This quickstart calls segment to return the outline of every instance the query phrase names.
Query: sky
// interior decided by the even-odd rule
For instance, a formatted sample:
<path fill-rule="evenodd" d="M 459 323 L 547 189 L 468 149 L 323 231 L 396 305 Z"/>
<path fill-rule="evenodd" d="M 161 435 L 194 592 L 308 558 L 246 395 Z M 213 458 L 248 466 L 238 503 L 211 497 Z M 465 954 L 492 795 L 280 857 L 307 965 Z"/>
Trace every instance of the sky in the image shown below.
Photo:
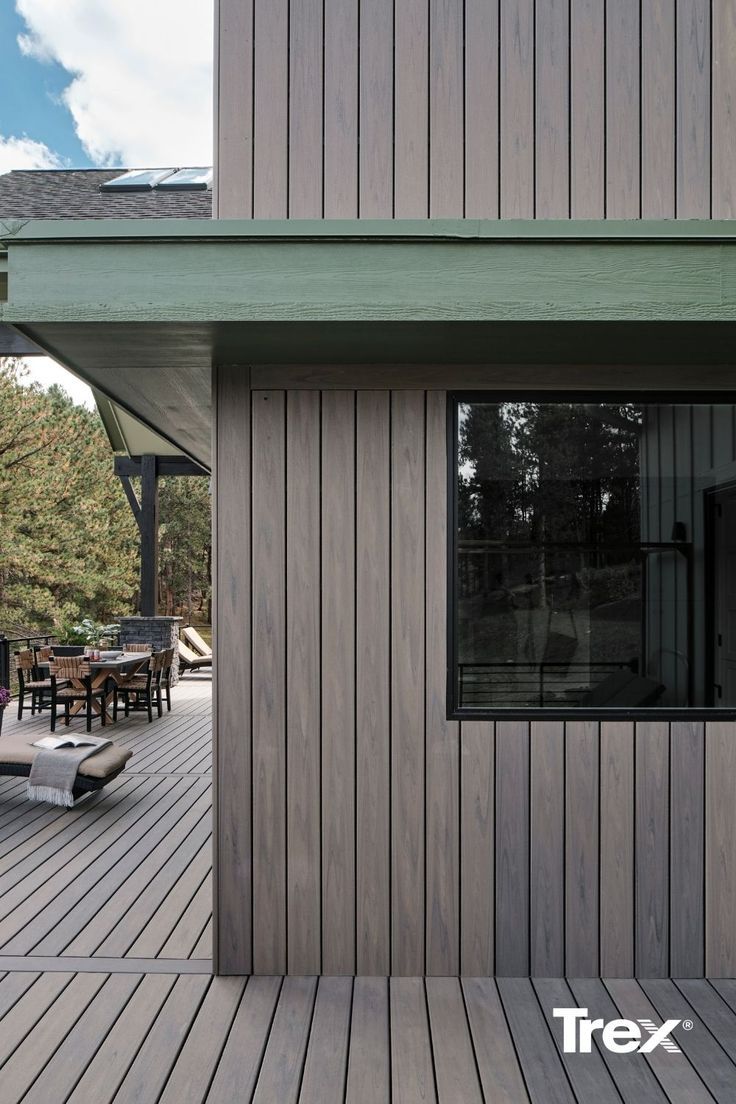
<path fill-rule="evenodd" d="M 207 165 L 212 163 L 212 100 L 213 0 L 0 0 L 0 174 L 15 169 L 109 167 L 151 167 L 161 165 Z M 79 401 L 92 402 L 87 388 L 45 357 L 27 361 L 32 374 L 42 384 L 60 383 Z"/>

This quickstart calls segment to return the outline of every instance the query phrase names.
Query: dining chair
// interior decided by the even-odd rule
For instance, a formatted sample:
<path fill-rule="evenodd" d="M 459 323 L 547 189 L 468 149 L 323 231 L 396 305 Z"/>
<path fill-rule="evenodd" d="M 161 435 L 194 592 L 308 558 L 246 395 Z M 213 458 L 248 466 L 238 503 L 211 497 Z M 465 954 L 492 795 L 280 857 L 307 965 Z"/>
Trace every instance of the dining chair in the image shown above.
<path fill-rule="evenodd" d="M 113 703 L 113 719 L 117 720 L 118 699 L 123 698 L 124 716 L 129 716 L 130 711 L 147 710 L 149 724 L 153 719 L 153 705 L 155 700 L 159 719 L 162 715 L 162 678 L 166 656 L 166 651 L 153 652 L 146 670 L 135 675 L 115 688 Z M 131 706 L 131 695 L 133 699 Z"/>
<path fill-rule="evenodd" d="M 19 688 L 18 699 L 18 720 L 22 719 L 23 712 L 30 709 L 32 715 L 46 707 L 44 696 L 46 692 L 51 692 L 52 687 L 51 680 L 39 677 L 36 667 L 36 658 L 32 649 L 23 649 L 14 653 Z M 29 691 L 31 696 L 31 706 L 25 704 L 25 696 Z"/>
<path fill-rule="evenodd" d="M 42 645 L 35 648 L 36 665 L 47 664 L 53 653 L 54 649 L 52 645 Z"/>
<path fill-rule="evenodd" d="M 93 711 L 93 701 L 99 700 L 101 724 L 106 725 L 106 708 L 107 688 L 105 684 L 96 688 L 92 687 L 92 675 L 89 661 L 81 657 L 56 656 L 50 663 L 51 701 L 51 732 L 55 730 L 59 703 L 64 706 L 64 724 L 69 726 L 71 718 L 70 711 L 73 704 L 80 701 L 85 702 L 86 712 L 86 729 L 89 733 L 92 727 Z"/>
<path fill-rule="evenodd" d="M 161 688 L 165 691 L 167 707 L 167 711 L 171 712 L 171 700 L 172 670 L 174 662 L 175 650 L 173 647 L 165 650 L 164 655 L 163 667 L 161 675 Z"/>

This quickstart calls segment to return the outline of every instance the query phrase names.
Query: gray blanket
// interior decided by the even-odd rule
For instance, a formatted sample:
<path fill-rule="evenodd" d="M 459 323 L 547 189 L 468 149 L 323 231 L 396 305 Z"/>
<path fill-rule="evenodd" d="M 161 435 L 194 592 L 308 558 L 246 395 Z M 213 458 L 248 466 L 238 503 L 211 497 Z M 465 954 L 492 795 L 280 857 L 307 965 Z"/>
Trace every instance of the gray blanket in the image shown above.
<path fill-rule="evenodd" d="M 83 761 L 112 743 L 107 739 L 88 737 L 95 742 L 90 745 L 53 749 L 55 750 L 40 749 L 32 764 L 27 786 L 27 795 L 29 800 L 48 802 L 60 806 L 71 807 L 74 803 L 73 790 L 79 766 Z"/>

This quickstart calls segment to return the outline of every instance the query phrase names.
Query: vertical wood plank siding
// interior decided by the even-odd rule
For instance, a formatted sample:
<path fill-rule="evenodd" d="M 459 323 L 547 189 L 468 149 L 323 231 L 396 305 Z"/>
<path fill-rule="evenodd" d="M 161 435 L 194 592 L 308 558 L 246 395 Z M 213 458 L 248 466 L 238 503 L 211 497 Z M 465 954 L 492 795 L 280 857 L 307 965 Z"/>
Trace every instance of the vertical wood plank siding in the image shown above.
<path fill-rule="evenodd" d="M 320 820 L 321 797 L 320 778 L 320 629 L 320 396 L 317 392 L 289 391 L 286 396 L 287 409 L 286 428 L 285 602 L 286 608 L 286 717 L 287 929 L 288 969 L 295 974 L 319 973 L 321 937 Z M 322 744 L 329 741 L 329 731 L 323 731 Z"/>
<path fill-rule="evenodd" d="M 250 388 L 241 368 L 219 368 L 214 375 L 216 475 L 213 509 L 216 544 L 214 560 L 216 577 L 215 685 L 216 733 L 215 815 L 214 836 L 216 852 L 214 866 L 219 904 L 215 948 L 222 973 L 249 972 L 252 968 L 252 904 L 253 852 L 251 830 L 252 756 L 250 639 L 251 605 L 250 579 L 242 575 L 242 564 L 250 564 L 251 536 L 251 509 Z M 231 463 L 232 454 L 237 456 L 237 463 Z"/>
<path fill-rule="evenodd" d="M 220 0 L 218 37 L 217 212 L 220 217 L 393 217 L 546 218 L 733 217 L 736 213 L 736 0 L 615 0 L 342 0 Z"/>
<path fill-rule="evenodd" d="M 253 579 L 251 648 L 252 690 L 253 915 L 257 919 L 253 929 L 253 968 L 255 973 L 278 974 L 287 970 L 286 808 L 287 804 L 286 755 L 286 489 L 285 392 L 255 392 L 252 407 L 252 526 L 251 569 Z M 218 546 L 220 557 L 234 561 L 243 554 L 241 544 L 229 548 Z M 219 693 L 227 697 L 231 690 L 219 682 Z M 240 585 L 247 584 L 247 576 L 241 577 Z"/>
<path fill-rule="evenodd" d="M 243 643 L 249 588 L 222 578 L 222 571 L 252 573 L 252 727 L 248 722 L 249 677 L 221 647 L 219 727 L 222 784 L 237 788 L 242 818 L 231 808 L 220 842 L 220 968 L 272 971 L 413 975 L 664 976 L 732 975 L 736 969 L 736 815 L 732 792 L 736 769 L 733 726 L 717 722 L 447 722 L 445 706 L 446 455 L 445 398 L 443 391 L 248 391 L 247 377 L 220 370 L 218 408 L 220 434 L 243 463 L 224 465 L 217 497 L 228 494 L 228 513 L 220 517 L 220 631 Z M 249 514 L 252 518 L 252 562 L 247 555 Z M 257 922 L 250 931 L 250 893 Z"/>
<path fill-rule="evenodd" d="M 444 392 L 415 390 L 249 391 L 247 369 L 217 372 L 218 778 L 218 957 L 221 972 L 395 974 L 692 976 L 736 973 L 736 743 L 733 724 L 451 722 L 445 711 L 446 515 Z M 220 217 L 736 218 L 736 0 L 493 0 L 219 0 L 215 209 Z M 652 411 L 652 436 L 674 454 L 676 476 L 689 470 L 702 409 L 685 425 Z M 652 539 L 669 532 L 675 513 L 696 530 L 703 519 L 684 499 L 648 516 Z M 663 560 L 652 577 L 661 595 L 674 586 L 684 609 L 683 574 Z M 710 466 L 734 460 L 734 437 L 713 424 Z M 663 612 L 651 639 L 682 632 Z M 417 1015 L 410 988 L 397 1015 Z M 643 458 L 653 473 L 660 461 L 652 446 Z M 251 664 L 241 662 L 250 638 Z"/>

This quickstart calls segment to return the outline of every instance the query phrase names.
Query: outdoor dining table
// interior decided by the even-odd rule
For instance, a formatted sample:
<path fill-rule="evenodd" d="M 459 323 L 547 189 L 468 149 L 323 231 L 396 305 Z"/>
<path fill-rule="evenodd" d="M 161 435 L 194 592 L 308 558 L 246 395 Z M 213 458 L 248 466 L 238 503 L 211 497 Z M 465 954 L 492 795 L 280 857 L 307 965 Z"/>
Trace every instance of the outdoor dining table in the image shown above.
<path fill-rule="evenodd" d="M 148 652 L 124 653 L 116 659 L 89 660 L 92 690 L 95 690 L 105 685 L 107 679 L 112 679 L 118 688 L 129 682 L 149 661 L 152 653 Z M 70 715 L 74 716 L 87 706 L 85 701 L 80 699 L 73 702 L 70 708 Z M 106 720 L 112 721 L 112 716 L 109 711 L 115 693 L 112 689 L 105 697 Z M 86 688 L 82 680 L 73 678 L 69 680 L 74 687 L 84 691 Z M 101 714 L 101 707 L 97 699 L 93 698 L 92 705 L 93 711 L 97 714 Z M 47 661 L 38 663 L 38 666 L 48 668 L 51 664 Z M 86 658 L 80 655 L 80 659 Z"/>

